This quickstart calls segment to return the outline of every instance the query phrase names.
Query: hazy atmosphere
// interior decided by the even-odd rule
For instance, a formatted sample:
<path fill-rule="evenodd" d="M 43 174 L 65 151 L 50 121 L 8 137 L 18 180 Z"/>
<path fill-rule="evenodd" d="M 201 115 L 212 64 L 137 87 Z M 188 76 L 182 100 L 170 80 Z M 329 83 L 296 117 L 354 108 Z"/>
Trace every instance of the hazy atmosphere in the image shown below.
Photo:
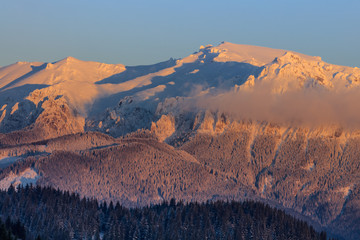
<path fill-rule="evenodd" d="M 66 0 L 60 1 L 38 0 L 2 0 L 0 7 L 0 239 L 53 240 L 203 239 L 360 240 L 360 60 L 360 0 L 320 0 L 316 1 L 262 0 L 257 1 L 169 0 Z"/>
<path fill-rule="evenodd" d="M 197 101 L 198 106 L 202 108 L 217 111 L 225 112 L 240 120 L 247 119 L 277 123 L 281 124 L 286 123 L 292 123 L 296 125 L 309 125 L 313 127 L 318 125 L 339 124 L 346 128 L 360 128 L 360 114 L 358 109 L 360 98 L 358 91 L 350 90 L 334 93 L 334 92 L 310 90 L 293 92 L 289 92 L 279 95 L 270 93 L 266 87 L 262 86 L 251 92 L 242 92 L 241 94 L 233 92 L 228 92 L 212 97 L 200 97 Z"/>
<path fill-rule="evenodd" d="M 360 2 L 356 0 L 336 1 L 332 0 L 306 1 L 264 1 L 238 1 L 234 0 L 218 1 L 209 0 L 189 1 L 161 1 L 127 0 L 123 1 L 73 0 L 56 1 L 38 0 L 34 1 L 19 0 L 15 1 L 2 1 L 0 7 L 0 53 L 0 67 L 19 61 L 35 61 L 52 62 L 70 55 L 80 59 L 111 63 L 121 63 L 127 65 L 151 64 L 168 59 L 185 57 L 201 45 L 208 44 L 216 45 L 223 41 L 291 50 L 313 56 L 322 56 L 323 60 L 337 65 L 360 66 L 359 51 L 360 34 L 358 30 Z"/>

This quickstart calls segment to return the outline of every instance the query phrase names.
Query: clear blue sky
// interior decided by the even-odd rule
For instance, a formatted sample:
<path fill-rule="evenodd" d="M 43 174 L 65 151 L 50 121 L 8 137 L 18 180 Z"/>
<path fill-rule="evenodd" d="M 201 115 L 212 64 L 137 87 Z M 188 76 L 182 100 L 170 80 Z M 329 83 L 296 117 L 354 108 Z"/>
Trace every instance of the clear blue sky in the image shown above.
<path fill-rule="evenodd" d="M 197 50 L 200 45 L 211 44 L 216 45 L 222 41 L 263 46 L 291 50 L 311 55 L 321 56 L 325 61 L 336 64 L 360 67 L 360 0 L 354 0 L 245 0 L 177 0 L 57 0 L 1 0 L 0 5 L 0 67 L 18 61 L 39 61 L 52 62 L 70 56 L 85 60 L 91 60 L 109 63 L 122 63 L 128 65 L 150 64 L 169 59 L 171 57 L 178 58 L 186 56 Z"/>

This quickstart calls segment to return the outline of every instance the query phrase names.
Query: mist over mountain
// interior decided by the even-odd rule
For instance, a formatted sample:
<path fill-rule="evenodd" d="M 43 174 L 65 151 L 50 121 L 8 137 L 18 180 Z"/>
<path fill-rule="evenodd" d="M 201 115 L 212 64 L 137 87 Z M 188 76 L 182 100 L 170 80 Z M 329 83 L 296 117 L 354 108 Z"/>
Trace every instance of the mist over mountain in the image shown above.
<path fill-rule="evenodd" d="M 268 91 L 269 85 L 254 87 L 253 91 L 240 92 L 224 92 L 209 96 L 203 96 L 196 98 L 196 103 L 199 109 L 223 112 L 237 120 L 248 119 L 271 122 L 279 124 L 289 125 L 290 124 L 305 127 L 317 127 L 322 126 L 337 125 L 347 129 L 359 129 L 360 117 L 357 104 L 360 100 L 359 89 L 348 89 L 336 91 L 326 90 L 309 90 L 291 91 L 281 94 L 274 94 Z"/>
<path fill-rule="evenodd" d="M 183 59 L 173 59 L 153 65 L 129 67 L 119 64 L 115 65 L 81 61 L 70 57 L 54 63 L 17 63 L 0 69 L 1 112 L 0 125 L 1 132 L 10 132 L 30 126 L 44 129 L 50 137 L 89 130 L 107 131 L 114 136 L 119 136 L 144 127 L 149 128 L 151 122 L 160 118 L 163 112 L 170 112 L 175 115 L 182 111 L 189 111 L 188 105 L 202 109 L 235 114 L 238 118 L 265 121 L 329 122 L 345 125 L 358 123 L 359 115 L 356 110 L 358 99 L 358 87 L 360 80 L 360 69 L 326 64 L 318 57 L 312 57 L 289 51 L 244 45 L 240 45 L 224 42 L 217 47 L 207 46 Z M 45 127 L 46 122 L 59 122 L 49 127 Z M 64 124 L 61 119 L 70 119 Z M 54 113 L 54 108 L 60 108 Z M 195 113 L 200 109 L 194 108 Z"/>
<path fill-rule="evenodd" d="M 360 235 L 360 177 L 359 173 L 360 115 L 358 110 L 360 75 L 360 69 L 329 64 L 318 58 L 290 51 L 223 42 L 217 46 L 201 46 L 198 51 L 182 59 L 172 59 L 149 66 L 129 66 L 82 61 L 71 57 L 52 63 L 17 63 L 0 68 L 0 165 L 2 169 L 0 176 L 0 188 L 29 183 L 58 188 L 102 201 L 119 201 L 127 207 L 144 206 L 173 198 L 189 201 L 202 201 L 222 199 L 249 199 L 259 200 L 284 209 L 347 239 L 357 239 Z"/>

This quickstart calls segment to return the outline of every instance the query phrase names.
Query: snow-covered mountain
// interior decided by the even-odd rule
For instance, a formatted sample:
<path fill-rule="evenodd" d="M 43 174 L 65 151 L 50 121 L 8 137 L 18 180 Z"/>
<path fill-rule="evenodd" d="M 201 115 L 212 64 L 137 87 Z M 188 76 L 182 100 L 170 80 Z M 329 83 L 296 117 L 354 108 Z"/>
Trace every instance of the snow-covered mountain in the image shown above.
<path fill-rule="evenodd" d="M 114 136 L 119 136 L 140 128 L 150 128 L 152 122 L 161 118 L 164 113 L 176 115 L 183 109 L 190 110 L 183 104 L 179 107 L 179 103 L 185 103 L 193 108 L 200 96 L 216 96 L 234 92 L 240 95 L 244 92 L 257 91 L 264 85 L 266 94 L 282 94 L 296 90 L 309 89 L 336 91 L 357 87 L 360 82 L 360 69 L 333 65 L 324 62 L 318 57 L 312 57 L 289 51 L 244 45 L 239 45 L 225 42 L 217 46 L 201 46 L 200 50 L 182 59 L 173 59 L 153 65 L 129 67 L 119 64 L 114 65 L 83 61 L 70 57 L 54 63 L 34 63 L 20 62 L 0 68 L 0 130 L 5 133 L 29 127 L 39 126 L 46 129 L 47 135 L 51 137 L 85 130 L 98 130 L 109 133 Z"/>
<path fill-rule="evenodd" d="M 217 46 L 201 46 L 198 51 L 182 59 L 173 59 L 148 66 L 125 66 L 82 61 L 70 57 L 54 63 L 18 63 L 0 68 L 0 166 L 5 168 L 0 174 L 0 186 L 30 182 L 78 192 L 82 195 L 108 201 L 120 201 L 128 206 L 152 204 L 173 197 L 189 201 L 225 198 L 253 198 L 294 211 L 343 236 L 355 239 L 360 235 L 358 224 L 360 220 L 360 177 L 359 173 L 360 115 L 358 110 L 360 75 L 360 69 L 326 63 L 319 58 L 289 51 L 224 42 Z M 348 227 L 349 233 L 343 233 Z"/>

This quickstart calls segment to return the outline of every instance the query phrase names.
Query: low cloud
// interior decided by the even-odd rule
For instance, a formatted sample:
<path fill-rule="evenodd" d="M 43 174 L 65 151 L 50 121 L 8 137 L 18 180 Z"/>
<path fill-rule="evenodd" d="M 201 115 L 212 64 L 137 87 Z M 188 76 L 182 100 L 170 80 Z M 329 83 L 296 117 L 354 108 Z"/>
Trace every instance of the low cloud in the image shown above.
<path fill-rule="evenodd" d="M 349 89 L 338 92 L 321 89 L 307 89 L 299 91 L 290 91 L 283 94 L 274 94 L 265 87 L 260 87 L 251 92 L 247 91 L 233 92 L 225 92 L 210 96 L 209 95 L 198 97 L 195 104 L 202 109 L 225 112 L 237 119 L 249 119 L 261 121 L 267 121 L 279 123 L 291 123 L 317 125 L 320 124 L 339 124 L 345 127 L 360 128 L 360 89 Z"/>

